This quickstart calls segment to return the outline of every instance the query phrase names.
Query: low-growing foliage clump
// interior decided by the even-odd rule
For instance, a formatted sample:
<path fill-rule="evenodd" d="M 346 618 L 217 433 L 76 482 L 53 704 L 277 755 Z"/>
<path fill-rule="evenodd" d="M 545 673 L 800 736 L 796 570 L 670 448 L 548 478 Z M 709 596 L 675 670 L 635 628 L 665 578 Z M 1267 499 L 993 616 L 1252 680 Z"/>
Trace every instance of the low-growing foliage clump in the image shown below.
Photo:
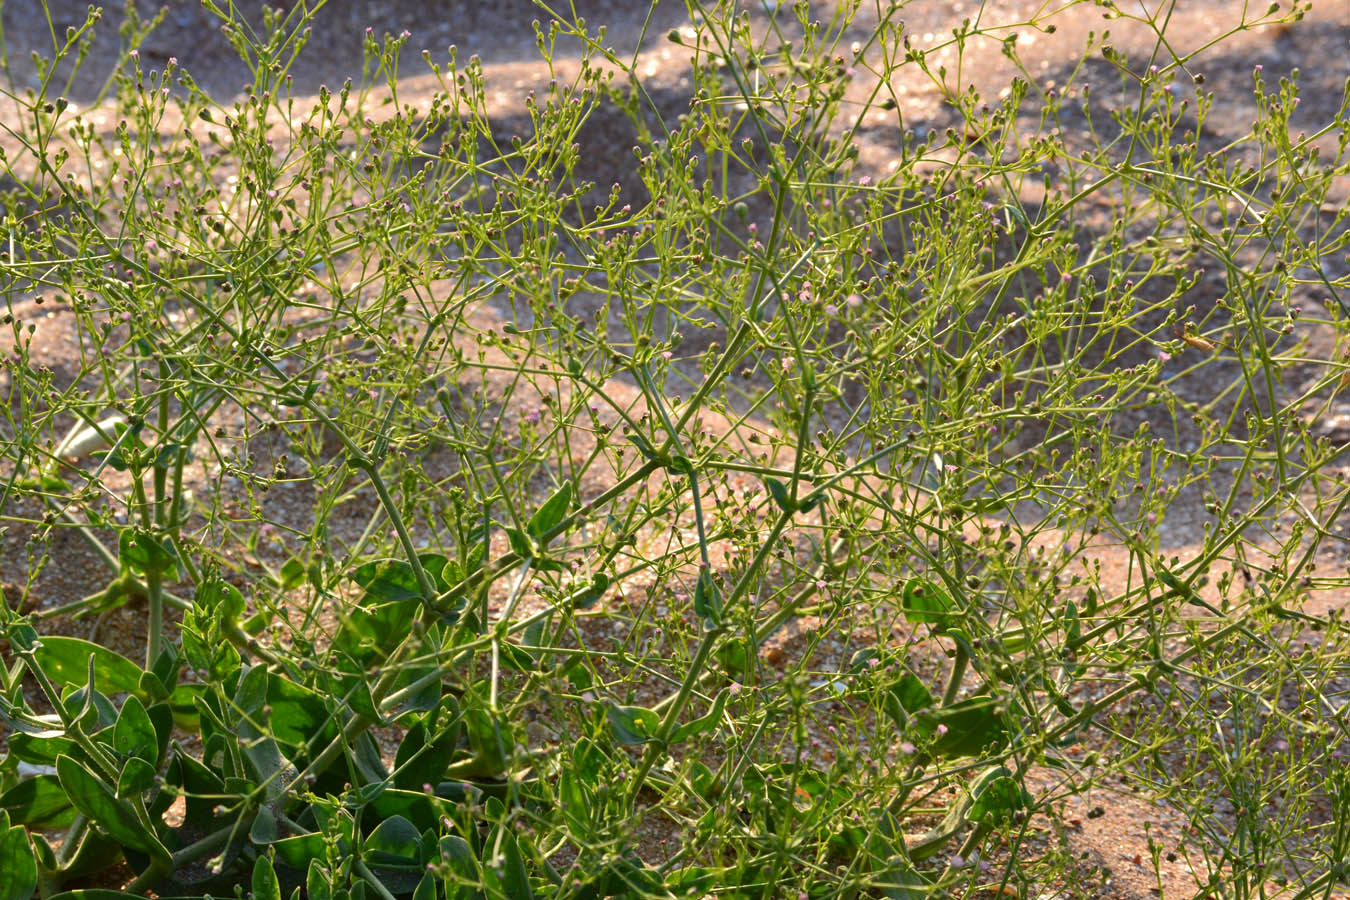
<path fill-rule="evenodd" d="M 689 63 L 689 92 L 676 106 L 649 93 L 635 54 L 616 53 L 596 23 L 539 9 L 538 50 L 580 59 L 526 98 L 518 135 L 496 129 L 482 61 L 424 52 L 434 90 L 409 101 L 412 37 L 368 33 L 361 77 L 301 99 L 288 74 L 325 11 L 302 4 L 255 22 L 206 0 L 251 77 L 232 102 L 207 96 L 177 59 L 155 69 L 136 50 L 155 23 L 129 17 L 106 93 L 107 128 L 67 98 L 100 23 L 95 11 L 35 57 L 35 87 L 4 90 L 5 415 L 0 513 L 25 567 L 2 606 L 0 900 L 97 895 L 89 880 L 137 894 L 331 898 L 888 897 L 1024 895 L 1064 874 L 1028 840 L 1060 795 L 1124 777 L 1162 793 L 1193 822 L 1185 851 L 1210 896 L 1328 896 L 1350 845 L 1341 622 L 1303 611 L 1308 595 L 1348 585 L 1314 566 L 1348 501 L 1342 447 L 1310 432 L 1303 414 L 1344 391 L 1346 362 L 1309 338 L 1343 328 L 1345 214 L 1327 200 L 1346 177 L 1347 118 L 1293 136 L 1298 78 L 1252 83 L 1261 115 L 1245 139 L 1219 146 L 1205 126 L 1214 97 L 1198 86 L 1205 52 L 1172 53 L 1166 20 L 1099 1 L 1016 24 L 968 18 L 926 45 L 906 32 L 898 7 L 838 3 L 822 22 L 802 2 L 770 13 L 689 0 L 690 26 L 639 43 L 672 42 Z M 1131 58 L 1097 31 L 1086 49 L 1095 83 L 1044 89 L 1026 72 L 997 100 L 965 84 L 936 55 L 994 42 L 1019 66 L 1017 36 L 1092 11 L 1153 32 L 1153 59 Z M 133 656 L 65 632 L 124 606 L 144 611 L 145 645 Z M 67 567 L 71 535 L 107 566 L 96 590 L 79 599 L 43 597 L 44 578 Z M 633 151 L 622 170 L 596 176 L 585 144 L 592 115 L 631 123 Z M 951 127 L 915 127 L 895 78 L 914 70 L 932 79 Z M 1191 558 L 1169 557 L 1161 523 L 1187 496 L 1204 498 Z M 861 169 L 861 129 L 880 115 L 895 134 L 890 171 Z M 1088 562 L 1102 546 L 1124 547 L 1130 578 L 1114 583 Z M 70 326 L 58 367 L 39 353 L 49 310 Z M 1226 37 L 1303 15 L 1278 6 L 1234 22 Z"/>

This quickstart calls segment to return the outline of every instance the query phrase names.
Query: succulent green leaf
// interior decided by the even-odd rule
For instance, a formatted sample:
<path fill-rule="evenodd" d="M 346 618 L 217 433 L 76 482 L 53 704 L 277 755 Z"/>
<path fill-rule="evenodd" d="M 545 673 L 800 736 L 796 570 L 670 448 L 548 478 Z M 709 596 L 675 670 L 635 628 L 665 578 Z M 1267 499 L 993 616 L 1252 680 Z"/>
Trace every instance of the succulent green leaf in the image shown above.
<path fill-rule="evenodd" d="M 1005 821 L 1014 812 L 1027 806 L 1031 799 L 1019 783 L 1009 774 L 1001 774 L 982 785 L 979 793 L 974 796 L 969 815 L 971 821 L 983 824 L 995 824 Z"/>
<path fill-rule="evenodd" d="M 118 799 L 113 789 L 72 756 L 61 755 L 56 762 L 60 783 L 75 806 L 113 839 L 124 846 L 142 852 L 164 865 L 170 865 L 170 855 L 158 838 L 143 825 L 129 804 Z"/>
<path fill-rule="evenodd" d="M 694 613 L 706 622 L 710 627 L 716 627 L 721 624 L 722 616 L 722 599 L 719 590 L 708 569 L 704 568 L 700 570 L 695 590 L 694 603 Z"/>
<path fill-rule="evenodd" d="M 568 479 L 544 502 L 527 523 L 527 532 L 537 541 L 543 542 L 546 535 L 560 524 L 564 519 L 572 500 L 573 492 L 572 481 Z"/>
<path fill-rule="evenodd" d="M 253 867 L 251 885 L 253 900 L 282 900 L 280 883 L 270 858 L 266 855 L 259 855 Z"/>
<path fill-rule="evenodd" d="M 771 477 L 766 477 L 764 481 L 776 505 L 784 512 L 793 513 L 797 508 L 791 499 L 789 490 L 781 480 Z"/>
<path fill-rule="evenodd" d="M 311 858 L 308 865 L 305 889 L 307 900 L 332 900 L 332 888 L 331 883 L 325 874 L 320 858 Z"/>
<path fill-rule="evenodd" d="M 310 833 L 281 839 L 270 845 L 278 860 L 291 868 L 303 871 L 314 864 L 326 859 L 326 847 L 323 833 Z"/>
<path fill-rule="evenodd" d="M 655 739 L 660 723 L 659 717 L 655 711 L 642 707 L 610 705 L 608 712 L 608 718 L 613 735 L 618 742 L 626 746 L 633 746 L 647 743 Z"/>
<path fill-rule="evenodd" d="M 68 826 L 77 813 L 56 776 L 52 774 L 41 774 L 21 781 L 0 796 L 0 809 L 7 813 L 14 824 L 25 825 L 37 830 L 54 830 Z"/>
<path fill-rule="evenodd" d="M 953 600 L 943 588 L 928 579 L 915 577 L 908 580 L 904 587 L 902 597 L 902 607 L 906 620 L 912 624 L 929 624 L 944 627 L 952 623 L 957 617 Z"/>
<path fill-rule="evenodd" d="M 720 723 L 725 706 L 730 693 L 729 689 L 725 689 L 716 696 L 709 712 L 705 715 L 695 719 L 676 728 L 673 732 L 670 739 L 672 744 L 679 743 L 697 735 L 716 728 Z"/>
<path fill-rule="evenodd" d="M 491 896 L 498 896 L 515 900 L 532 900 L 533 894 L 529 882 L 527 870 L 514 833 L 498 825 L 485 842 L 485 851 L 497 850 L 493 857 L 483 860 L 488 864 L 483 867 L 484 880 Z"/>
<path fill-rule="evenodd" d="M 153 765 L 144 759 L 136 757 L 127 760 L 120 774 L 116 790 L 117 797 L 124 799 L 131 799 L 154 786 L 157 773 Z"/>
<path fill-rule="evenodd" d="M 382 821 L 364 842 L 362 857 L 385 886 L 395 893 L 405 893 L 416 888 L 425 873 L 425 865 L 420 831 L 408 820 L 400 816 L 393 816 Z"/>
<path fill-rule="evenodd" d="M 159 741 L 158 735 L 150 716 L 141 700 L 133 695 L 126 699 L 119 714 L 113 730 L 113 747 L 120 754 L 127 757 L 137 757 L 152 763 L 157 760 Z"/>
<path fill-rule="evenodd" d="M 932 739 L 929 749 L 935 756 L 944 757 L 977 756 L 988 746 L 1000 747 L 1007 737 L 1003 711 L 1003 701 L 996 697 L 976 696 L 945 707 L 930 707 L 917 713 L 915 721 Z"/>
<path fill-rule="evenodd" d="M 119 559 L 122 565 L 138 575 L 145 575 L 152 572 L 169 574 L 172 578 L 177 572 L 177 555 L 169 539 L 146 531 L 129 529 L 123 531 L 119 539 Z"/>
<path fill-rule="evenodd" d="M 8 817 L 4 812 L 0 812 L 0 900 L 28 900 L 36 888 L 38 874 L 36 860 L 25 828 L 17 825 L 10 828 Z"/>
<path fill-rule="evenodd" d="M 117 653 L 102 646 L 79 638 L 60 636 L 43 636 L 34 651 L 34 659 L 43 672 L 59 687 L 83 686 L 86 682 L 90 660 L 94 663 L 96 689 L 107 696 L 122 693 L 139 693 L 142 668 Z"/>
<path fill-rule="evenodd" d="M 446 900 L 469 900 L 482 896 L 473 886 L 481 883 L 482 876 L 476 856 L 466 841 L 455 835 L 449 835 L 441 838 L 438 844 L 439 858 L 447 863 L 453 876 L 444 880 Z"/>

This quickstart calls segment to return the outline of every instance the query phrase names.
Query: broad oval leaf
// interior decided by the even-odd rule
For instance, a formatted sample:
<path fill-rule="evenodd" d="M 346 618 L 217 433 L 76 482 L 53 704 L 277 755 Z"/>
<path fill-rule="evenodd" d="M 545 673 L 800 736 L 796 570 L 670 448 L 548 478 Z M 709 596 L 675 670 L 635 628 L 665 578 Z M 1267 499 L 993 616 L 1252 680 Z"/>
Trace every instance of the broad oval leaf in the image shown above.
<path fill-rule="evenodd" d="M 919 711 L 914 720 L 921 730 L 933 738 L 929 748 L 935 756 L 946 757 L 977 756 L 988 746 L 1000 747 L 1006 738 L 1006 728 L 1003 711 L 1003 701 L 998 697 L 976 696 L 945 707 L 932 707 Z"/>
<path fill-rule="evenodd" d="M 701 618 L 711 627 L 716 627 L 722 623 L 722 599 L 718 588 L 707 568 L 700 570 L 695 588 L 694 605 L 695 614 Z"/>
<path fill-rule="evenodd" d="M 113 746 L 118 753 L 127 757 L 136 757 L 152 763 L 157 760 L 159 740 L 156 729 L 143 703 L 133 694 L 124 703 L 113 729 Z"/>
<path fill-rule="evenodd" d="M 408 820 L 400 816 L 393 816 L 381 822 L 367 838 L 363 847 L 362 857 L 385 886 L 395 893 L 405 893 L 416 888 L 426 870 L 420 831 Z"/>
<path fill-rule="evenodd" d="M 571 503 L 573 491 L 572 482 L 568 479 L 543 503 L 527 523 L 527 532 L 538 541 L 542 541 L 546 535 L 562 522 Z"/>
<path fill-rule="evenodd" d="M 279 881 L 270 859 L 265 855 L 260 855 L 256 860 L 252 873 L 251 884 L 253 900 L 281 900 L 281 890 Z"/>
<path fill-rule="evenodd" d="M 980 823 L 995 824 L 1005 821 L 1012 813 L 1027 806 L 1030 801 L 1030 796 L 1010 774 L 1001 774 L 984 784 L 973 800 L 969 815 L 971 821 Z"/>
<path fill-rule="evenodd" d="M 608 718 L 612 732 L 619 743 L 628 746 L 633 746 L 647 743 L 655 739 L 660 723 L 657 713 L 644 707 L 620 706 L 610 704 L 608 711 Z"/>
<path fill-rule="evenodd" d="M 8 817 L 0 812 L 0 900 L 28 900 L 36 888 L 38 874 L 36 860 L 25 829 L 21 826 L 9 827 Z"/>
<path fill-rule="evenodd" d="M 958 618 L 952 598 L 942 587 L 927 579 L 915 577 L 908 580 L 904 587 L 902 597 L 902 608 L 906 620 L 912 624 L 932 624 L 940 628 L 951 624 Z"/>
<path fill-rule="evenodd" d="M 86 685 L 89 661 L 93 658 L 96 690 L 106 695 L 122 693 L 135 694 L 139 692 L 142 668 L 117 653 L 102 646 L 82 639 L 62 636 L 43 636 L 33 652 L 35 661 L 47 676 L 59 687 Z"/>
<path fill-rule="evenodd" d="M 126 762 L 119 777 L 116 793 L 119 798 L 129 799 L 149 789 L 155 784 L 156 774 L 155 767 L 145 760 L 134 756 Z"/>
<path fill-rule="evenodd" d="M 527 870 L 514 833 L 498 825 L 485 843 L 486 849 L 498 848 L 497 852 L 483 861 L 487 864 L 483 867 L 484 881 L 489 886 L 489 895 L 507 897 L 513 900 L 531 900 L 534 896 L 530 887 Z"/>
<path fill-rule="evenodd" d="M 61 785 L 57 776 L 53 774 L 43 774 L 21 781 L 0 797 L 0 807 L 9 815 L 12 822 L 39 830 L 52 830 L 67 827 L 76 815 L 76 811 Z"/>
<path fill-rule="evenodd" d="M 117 799 L 112 788 L 91 772 L 80 761 L 63 754 L 57 760 L 56 766 L 61 784 L 76 807 L 118 843 L 148 855 L 165 866 L 171 865 L 170 854 L 154 834 L 146 829 L 138 819 L 129 804 Z"/>

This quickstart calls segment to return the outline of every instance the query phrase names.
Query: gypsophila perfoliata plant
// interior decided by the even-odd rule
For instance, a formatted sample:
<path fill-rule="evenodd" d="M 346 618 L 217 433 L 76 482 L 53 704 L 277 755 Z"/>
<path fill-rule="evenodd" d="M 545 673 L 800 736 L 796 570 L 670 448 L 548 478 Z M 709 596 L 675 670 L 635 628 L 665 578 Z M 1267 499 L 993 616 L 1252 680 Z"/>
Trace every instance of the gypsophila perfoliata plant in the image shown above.
<path fill-rule="evenodd" d="M 643 54 L 614 51 L 600 24 L 540 6 L 535 43 L 550 72 L 503 122 L 484 61 L 368 29 L 351 78 L 302 97 L 291 71 L 328 12 L 304 4 L 255 19 L 205 0 L 249 76 L 236 98 L 208 97 L 178 58 L 153 64 L 138 49 L 155 22 L 129 18 L 113 75 L 91 107 L 68 100 L 101 23 L 97 11 L 36 54 L 29 87 L 5 65 L 1 292 L 6 306 L 0 512 L 7 538 L 0 792 L 0 899 L 92 897 L 90 882 L 134 894 L 328 898 L 887 897 L 1034 895 L 1065 873 L 1066 855 L 1034 850 L 1035 819 L 1067 795 L 1129 784 L 1167 799 L 1192 827 L 1151 845 L 1155 870 L 1183 853 L 1208 896 L 1328 896 L 1349 850 L 1343 625 L 1304 606 L 1350 581 L 1317 565 L 1348 502 L 1343 445 L 1308 428 L 1344 391 L 1345 212 L 1331 200 L 1348 175 L 1346 108 L 1312 132 L 1292 132 L 1299 80 L 1252 79 L 1259 117 L 1241 140 L 1217 139 L 1201 75 L 1208 48 L 1182 54 L 1164 34 L 1167 20 L 1098 0 L 1013 23 L 982 14 L 919 41 L 892 3 L 839 2 L 819 21 L 809 6 L 688 2 L 687 26 L 637 37 L 689 67 L 678 98 L 654 87 Z M 1140 60 L 1095 31 L 1068 83 L 1044 87 L 1020 61 L 1018 38 L 1088 11 L 1148 29 L 1155 49 Z M 994 97 L 963 79 L 959 60 L 974 47 L 997 46 L 1021 75 Z M 1214 42 L 1303 16 L 1299 4 L 1235 18 Z M 919 117 L 897 83 L 922 77 L 943 101 L 937 119 Z M 1165 525 L 1183 503 L 1200 508 L 1184 559 Z M 121 609 L 136 611 L 136 651 L 99 639 Z M 871 166 L 859 151 L 865 128 L 887 129 L 890 166 Z M 1120 578 L 1093 561 L 1108 549 L 1126 562 Z M 54 593 L 56 575 L 89 589 Z"/>

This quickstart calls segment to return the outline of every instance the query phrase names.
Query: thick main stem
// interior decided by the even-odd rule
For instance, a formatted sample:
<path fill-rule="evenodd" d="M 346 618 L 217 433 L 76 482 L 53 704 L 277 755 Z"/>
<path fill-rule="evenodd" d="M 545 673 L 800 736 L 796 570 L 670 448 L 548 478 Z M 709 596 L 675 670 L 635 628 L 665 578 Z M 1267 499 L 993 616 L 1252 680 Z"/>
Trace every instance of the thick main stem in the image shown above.
<path fill-rule="evenodd" d="M 956 702 L 969 662 L 969 655 L 963 643 L 957 641 L 951 669 L 943 693 L 942 704 L 945 708 L 952 705 Z"/>

